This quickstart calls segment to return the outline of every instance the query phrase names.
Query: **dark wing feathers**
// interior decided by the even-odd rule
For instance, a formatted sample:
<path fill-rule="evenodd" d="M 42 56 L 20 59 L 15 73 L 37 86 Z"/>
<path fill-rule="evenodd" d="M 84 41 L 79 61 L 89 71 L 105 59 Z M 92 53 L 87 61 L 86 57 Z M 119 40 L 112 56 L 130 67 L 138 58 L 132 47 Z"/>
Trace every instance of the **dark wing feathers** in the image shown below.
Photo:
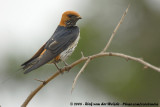
<path fill-rule="evenodd" d="M 46 44 L 46 42 L 36 53 L 32 58 L 22 64 L 21 66 L 23 66 L 27 64 L 36 58 L 40 56 L 40 55 L 43 51 Z"/>
<path fill-rule="evenodd" d="M 50 39 L 47 43 L 45 47 L 46 49 L 51 50 L 53 54 L 57 54 L 55 55 L 57 56 L 66 49 L 75 41 L 79 34 L 79 28 L 76 26 L 71 28 L 67 28 L 60 26 L 59 25 L 60 32 L 55 33 Z M 58 42 L 52 45 L 50 45 L 54 42 L 56 42 L 54 41 Z M 63 29 L 63 31 L 60 30 Z"/>
<path fill-rule="evenodd" d="M 37 58 L 35 59 L 37 59 L 36 62 L 32 62 L 35 63 L 24 72 L 25 74 L 28 73 L 33 70 L 40 67 L 41 66 L 45 64 L 50 61 L 50 60 L 54 58 L 54 57 L 50 50 L 46 50 L 44 54 L 41 56 Z"/>
<path fill-rule="evenodd" d="M 42 46 L 42 50 L 41 47 L 38 52 L 28 61 L 21 65 L 23 66 L 27 63 L 30 63 L 31 60 L 31 63 L 33 59 L 37 58 L 39 60 L 35 60 L 38 61 L 33 65 L 28 69 L 24 72 L 27 73 L 45 64 L 53 59 L 66 49 L 75 41 L 79 34 L 79 28 L 76 26 L 71 28 L 61 27 L 63 26 L 58 26 L 57 29 L 50 39 L 48 40 L 46 44 Z M 40 55 L 45 48 L 46 50 L 43 55 L 40 56 Z"/>

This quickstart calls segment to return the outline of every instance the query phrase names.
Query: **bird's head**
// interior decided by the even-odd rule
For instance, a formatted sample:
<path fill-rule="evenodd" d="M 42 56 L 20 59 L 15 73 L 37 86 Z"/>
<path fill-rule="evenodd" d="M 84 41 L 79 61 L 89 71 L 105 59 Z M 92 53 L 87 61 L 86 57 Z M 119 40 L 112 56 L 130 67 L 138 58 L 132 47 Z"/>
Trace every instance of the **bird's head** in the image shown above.
<path fill-rule="evenodd" d="M 81 17 L 77 12 L 73 11 L 67 11 L 63 13 L 62 16 L 61 20 L 59 25 L 61 26 L 68 27 L 75 26 L 77 21 L 80 19 L 83 19 Z"/>

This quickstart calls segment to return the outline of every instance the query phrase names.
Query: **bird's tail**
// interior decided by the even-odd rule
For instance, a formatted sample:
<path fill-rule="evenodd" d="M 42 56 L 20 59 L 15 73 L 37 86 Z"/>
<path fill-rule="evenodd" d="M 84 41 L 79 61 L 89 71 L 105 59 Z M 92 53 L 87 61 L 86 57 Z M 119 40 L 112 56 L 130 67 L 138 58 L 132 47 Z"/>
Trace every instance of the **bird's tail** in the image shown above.
<path fill-rule="evenodd" d="M 31 71 L 32 70 L 28 70 L 31 68 L 39 62 L 40 58 L 38 57 L 33 60 L 24 65 L 23 65 L 22 69 L 26 71 L 24 72 L 25 74 Z"/>
<path fill-rule="evenodd" d="M 25 70 L 24 74 L 31 72 L 33 70 L 34 70 L 47 63 L 56 57 L 51 51 L 47 50 L 43 55 L 36 58 L 24 65 L 23 66 L 23 70 Z"/>

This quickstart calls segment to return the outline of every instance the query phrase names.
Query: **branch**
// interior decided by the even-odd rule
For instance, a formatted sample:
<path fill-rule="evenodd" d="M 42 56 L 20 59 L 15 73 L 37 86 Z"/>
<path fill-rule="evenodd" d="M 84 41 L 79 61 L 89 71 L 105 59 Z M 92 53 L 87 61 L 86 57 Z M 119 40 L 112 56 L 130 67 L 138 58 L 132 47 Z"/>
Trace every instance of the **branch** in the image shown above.
<path fill-rule="evenodd" d="M 71 93 L 72 93 L 78 79 L 78 78 L 80 75 L 84 70 L 90 61 L 91 60 L 89 56 L 87 60 L 81 69 L 76 76 L 73 83 Z M 84 56 L 83 55 L 83 57 L 84 57 Z"/>
<path fill-rule="evenodd" d="M 105 52 L 108 48 L 110 45 L 112 41 L 114 36 L 115 36 L 116 33 L 123 21 L 127 13 L 130 6 L 130 3 L 127 8 L 121 18 L 119 22 L 113 32 L 108 42 L 102 52 Z"/>
<path fill-rule="evenodd" d="M 53 79 L 59 75 L 60 73 L 61 72 L 62 73 L 66 71 L 68 71 L 75 66 L 84 61 L 88 58 L 86 57 L 87 58 L 83 57 L 82 58 L 76 61 L 70 65 L 65 67 L 61 69 L 61 71 L 59 71 L 59 70 L 53 75 L 46 80 L 41 83 L 43 84 L 41 84 L 32 92 L 31 93 L 24 102 L 21 107 L 26 107 L 30 101 L 36 94 L 37 93 L 39 92 L 41 88 L 42 88 L 47 84 Z"/>
<path fill-rule="evenodd" d="M 153 65 L 145 61 L 141 58 L 138 58 L 131 56 L 120 53 L 114 53 L 110 52 L 109 54 L 111 54 L 108 56 L 116 56 L 124 58 L 127 60 L 132 60 L 140 63 L 144 65 L 146 69 L 147 68 L 150 68 L 158 72 L 160 72 L 160 68 Z M 107 53 L 106 52 L 106 54 L 107 54 Z"/>
<path fill-rule="evenodd" d="M 120 20 L 114 30 L 108 42 L 105 47 L 101 53 L 104 53 L 109 47 L 113 39 L 113 38 L 118 30 L 124 19 L 127 13 L 130 6 L 130 4 L 129 4 L 122 16 Z M 75 86 L 77 80 L 81 73 L 82 72 L 83 72 L 85 68 L 88 64 L 90 61 L 91 60 L 87 60 L 85 64 L 84 65 L 75 78 L 73 83 L 71 92 L 71 94 Z M 82 55 L 83 57 L 83 52 Z"/>
<path fill-rule="evenodd" d="M 81 71 L 83 71 L 85 67 L 86 67 L 90 60 L 101 57 L 108 56 L 115 56 L 123 58 L 129 60 L 133 60 L 138 62 L 148 67 L 149 68 L 150 68 L 156 71 L 160 72 L 160 68 L 156 67 L 157 66 L 152 65 L 149 63 L 145 61 L 140 58 L 138 58 L 127 55 L 120 53 L 109 52 L 105 52 L 103 53 L 99 53 L 91 56 L 85 57 L 83 57 L 76 61 L 72 63 L 72 64 L 61 69 L 61 72 L 63 72 L 67 71 L 71 69 L 77 65 L 81 63 L 82 63 L 82 62 L 87 60 L 87 61 L 82 68 Z M 36 94 L 37 93 L 39 92 L 41 88 L 42 88 L 47 84 L 53 79 L 57 77 L 60 73 L 60 71 L 57 71 L 57 72 L 45 81 L 41 82 L 43 83 L 38 86 L 40 87 L 38 87 L 32 92 L 31 93 L 27 98 L 24 103 L 23 103 L 21 107 L 26 107 L 26 106 L 30 101 Z"/>

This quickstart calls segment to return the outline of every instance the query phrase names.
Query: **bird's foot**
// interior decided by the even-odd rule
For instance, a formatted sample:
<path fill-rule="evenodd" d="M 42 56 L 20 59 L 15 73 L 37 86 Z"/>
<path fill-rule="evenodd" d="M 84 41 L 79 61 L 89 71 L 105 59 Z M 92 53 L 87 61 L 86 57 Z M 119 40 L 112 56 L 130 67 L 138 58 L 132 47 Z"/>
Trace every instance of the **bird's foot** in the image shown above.
<path fill-rule="evenodd" d="M 68 65 L 65 61 L 63 61 L 66 69 L 67 66 L 68 68 L 69 63 Z M 70 70 L 71 69 L 67 69 L 65 70 L 69 72 Z"/>
<path fill-rule="evenodd" d="M 54 63 L 56 67 L 61 74 L 63 74 L 63 73 L 62 69 L 58 67 L 56 63 Z"/>
<path fill-rule="evenodd" d="M 61 68 L 58 68 L 58 70 L 62 75 L 64 73 Z"/>

